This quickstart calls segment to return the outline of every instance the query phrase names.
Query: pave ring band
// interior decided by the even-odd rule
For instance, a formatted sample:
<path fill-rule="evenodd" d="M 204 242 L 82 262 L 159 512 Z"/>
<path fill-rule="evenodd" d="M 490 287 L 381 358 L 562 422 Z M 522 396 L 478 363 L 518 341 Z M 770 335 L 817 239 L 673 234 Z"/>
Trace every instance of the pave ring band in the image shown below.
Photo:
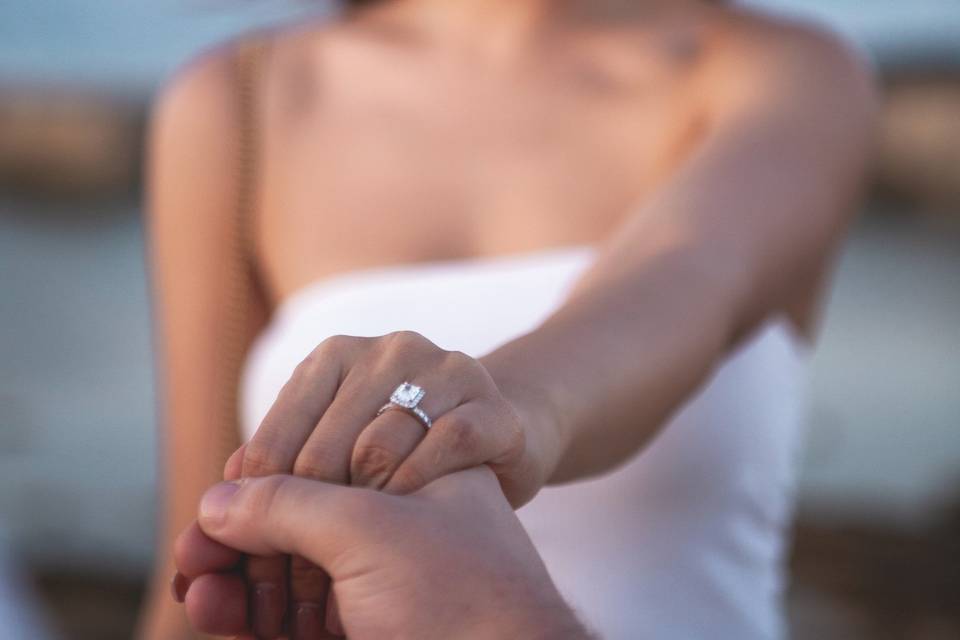
<path fill-rule="evenodd" d="M 425 394 L 425 390 L 418 386 L 405 381 L 396 388 L 391 395 L 388 402 L 381 407 L 377 412 L 377 416 L 390 409 L 396 408 L 405 410 L 415 416 L 428 430 L 432 425 L 432 421 L 428 415 L 418 406 Z"/>

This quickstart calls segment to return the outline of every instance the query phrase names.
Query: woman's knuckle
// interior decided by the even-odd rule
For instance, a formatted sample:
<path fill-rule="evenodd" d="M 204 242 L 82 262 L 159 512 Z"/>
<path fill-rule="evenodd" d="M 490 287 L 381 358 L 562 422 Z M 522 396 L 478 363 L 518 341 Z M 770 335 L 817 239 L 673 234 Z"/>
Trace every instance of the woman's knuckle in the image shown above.
<path fill-rule="evenodd" d="M 428 484 L 430 480 L 429 474 L 417 466 L 410 464 L 405 464 L 397 470 L 391 480 L 391 483 L 398 493 L 410 493 L 419 490 Z"/>
<path fill-rule="evenodd" d="M 330 465 L 328 460 L 313 452 L 301 452 L 294 464 L 292 472 L 295 476 L 312 479 L 323 480 L 328 479 Z"/>
<path fill-rule="evenodd" d="M 479 431 L 474 420 L 466 416 L 454 414 L 450 416 L 445 427 L 445 433 L 447 440 L 447 445 L 448 449 L 456 454 L 466 455 L 476 451 L 478 445 Z"/>
<path fill-rule="evenodd" d="M 505 439 L 506 447 L 507 451 L 512 453 L 525 451 L 526 447 L 526 434 L 520 422 L 511 410 L 508 414 L 508 418 L 504 421 Z"/>
<path fill-rule="evenodd" d="M 496 392 L 496 385 L 485 366 L 476 358 L 462 352 L 453 352 L 449 359 L 449 361 L 463 379 L 465 384 L 478 395 L 489 395 Z"/>
<path fill-rule="evenodd" d="M 403 342 L 418 343 L 425 341 L 426 339 L 423 335 L 418 332 L 411 330 L 398 330 L 391 334 L 395 339 Z"/>
<path fill-rule="evenodd" d="M 370 480 L 390 474 L 396 467 L 399 461 L 399 456 L 388 448 L 373 442 L 369 442 L 356 445 L 351 462 L 351 480 Z"/>
<path fill-rule="evenodd" d="M 459 350 L 445 350 L 443 353 L 446 361 L 455 364 L 466 365 L 474 359 L 464 352 Z"/>
<path fill-rule="evenodd" d="M 340 334 L 336 334 L 326 338 L 318 344 L 307 356 L 302 363 L 308 366 L 329 366 L 331 359 L 337 359 L 342 357 L 353 349 L 360 339 L 356 337 Z"/>
<path fill-rule="evenodd" d="M 289 384 L 294 385 L 300 382 L 314 379 L 318 373 L 326 366 L 329 366 L 329 358 L 323 353 L 316 348 L 300 361 L 294 369 L 289 380 Z"/>
<path fill-rule="evenodd" d="M 246 445 L 243 457 L 242 468 L 243 474 L 249 476 L 261 476 L 284 471 L 279 468 L 279 458 L 275 447 L 270 444 L 267 438 L 255 438 Z"/>
<path fill-rule="evenodd" d="M 389 349 L 395 351 L 405 354 L 422 350 L 431 343 L 421 334 L 417 332 L 409 330 L 400 330 L 386 335 L 384 337 Z"/>
<path fill-rule="evenodd" d="M 489 405 L 489 411 L 492 436 L 496 449 L 504 454 L 522 452 L 526 447 L 526 432 L 517 413 L 505 399 L 500 397 Z"/>
<path fill-rule="evenodd" d="M 354 345 L 357 341 L 356 337 L 343 334 L 335 334 L 326 338 L 320 343 L 315 351 L 318 351 L 322 354 L 336 353 L 347 349 Z"/>
<path fill-rule="evenodd" d="M 437 369 L 441 370 L 450 384 L 460 389 L 462 393 L 470 397 L 485 394 L 487 389 L 484 381 L 485 369 L 477 359 L 461 351 L 444 351 Z"/>
<path fill-rule="evenodd" d="M 476 359 L 461 351 L 446 351 L 444 354 L 444 363 L 453 370 L 467 372 L 473 372 L 479 364 Z"/>

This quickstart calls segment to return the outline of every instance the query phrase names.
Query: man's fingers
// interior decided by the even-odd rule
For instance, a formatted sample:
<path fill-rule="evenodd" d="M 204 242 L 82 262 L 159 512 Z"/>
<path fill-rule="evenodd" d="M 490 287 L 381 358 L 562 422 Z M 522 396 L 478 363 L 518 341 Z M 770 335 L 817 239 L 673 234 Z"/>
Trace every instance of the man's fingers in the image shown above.
<path fill-rule="evenodd" d="M 340 618 L 338 606 L 335 592 L 331 590 L 326 605 L 326 631 L 335 637 L 345 637 L 346 633 Z"/>
<path fill-rule="evenodd" d="M 330 404 L 338 394 L 345 360 L 350 360 L 362 341 L 344 336 L 324 340 L 296 369 L 284 387 L 242 455 L 241 474 L 245 476 L 262 476 L 271 474 L 297 472 L 297 466 L 306 442 L 315 439 L 318 421 L 331 410 Z M 249 584 L 253 627 L 259 637 L 274 638 L 281 633 L 289 605 L 293 613 L 293 640 L 302 640 L 304 634 L 297 629 L 311 627 L 310 616 L 320 611 L 330 582 L 307 563 L 297 560 L 292 562 L 288 576 L 288 560 L 251 557 L 247 565 L 247 579 Z M 336 463 L 337 457 L 334 453 L 333 462 L 317 464 L 309 475 L 320 475 L 323 480 L 346 481 L 346 462 Z M 346 458 L 350 451 L 346 448 L 339 457 Z M 330 446 L 330 450 L 336 452 L 337 446 Z"/>
<path fill-rule="evenodd" d="M 324 627 L 324 612 L 330 587 L 330 579 L 324 571 L 309 560 L 299 555 L 291 555 L 289 567 L 290 590 L 289 615 L 291 640 L 317 640 L 322 637 L 322 631 Z"/>
<path fill-rule="evenodd" d="M 237 475 L 250 476 L 261 476 L 292 471 L 298 454 L 336 394 L 342 365 L 340 352 L 332 345 L 348 342 L 340 340 L 328 340 L 317 348 L 299 365 L 283 388 L 252 439 L 228 461 L 225 477 Z M 251 609 L 251 623 L 257 638 L 278 638 L 283 631 L 288 602 L 291 596 L 287 569 L 288 561 L 284 558 L 250 557 L 246 569 Z M 240 473 L 236 474 L 237 463 L 235 458 L 239 458 Z"/>
<path fill-rule="evenodd" d="M 342 383 L 335 398 L 300 449 L 292 466 L 293 474 L 306 479 L 339 484 L 347 484 L 349 473 L 349 458 L 353 443 L 376 409 L 375 398 L 366 397 L 362 400 L 371 405 L 365 407 L 364 402 L 358 402 L 356 397 L 359 390 L 354 388 L 357 373 L 354 369 Z M 314 640 L 324 630 L 330 580 L 323 570 L 302 556 L 294 554 L 289 560 L 289 618 L 291 622 L 291 640 Z"/>
<path fill-rule="evenodd" d="M 247 603 L 245 582 L 239 574 L 209 574 L 198 577 L 192 583 L 185 599 L 186 612 L 192 626 L 199 632 L 213 635 L 228 636 L 249 633 Z"/>
<path fill-rule="evenodd" d="M 199 526 L 207 536 L 227 546 L 252 555 L 273 556 L 284 554 L 300 554 L 329 571 L 340 553 L 355 541 L 355 532 L 381 528 L 395 502 L 390 497 L 366 490 L 340 486 L 289 476 L 270 476 L 261 478 L 247 478 L 241 481 L 219 483 L 205 493 L 200 505 Z"/>
<path fill-rule="evenodd" d="M 194 522 L 178 536 L 174 544 L 174 561 L 178 571 L 186 577 L 191 579 L 204 574 L 222 572 L 238 567 L 241 559 L 241 553 L 210 538 L 201 530 L 197 522 Z"/>
<path fill-rule="evenodd" d="M 268 557 L 250 556 L 246 563 L 246 580 L 248 587 L 248 597 L 251 608 L 251 625 L 257 637 L 266 640 L 270 640 L 280 637 L 283 631 L 288 598 L 287 577 L 287 559 L 283 557 Z"/>

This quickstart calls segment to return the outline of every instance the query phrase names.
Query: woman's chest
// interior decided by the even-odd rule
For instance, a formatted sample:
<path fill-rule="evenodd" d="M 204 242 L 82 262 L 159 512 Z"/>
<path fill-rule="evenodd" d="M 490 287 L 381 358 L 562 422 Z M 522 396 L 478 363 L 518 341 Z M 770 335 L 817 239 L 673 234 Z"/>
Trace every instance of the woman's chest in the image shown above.
<path fill-rule="evenodd" d="M 594 243 L 606 235 L 645 198 L 684 153 L 696 131 L 688 111 L 671 92 L 641 100 L 547 100 L 522 94 L 452 99 L 437 95 L 401 100 L 368 99 L 330 107 L 322 118 L 303 119 L 287 132 L 281 131 L 267 146 L 263 192 L 256 231 L 260 259 L 278 297 L 327 274 L 379 265 L 529 251 L 548 246 Z"/>

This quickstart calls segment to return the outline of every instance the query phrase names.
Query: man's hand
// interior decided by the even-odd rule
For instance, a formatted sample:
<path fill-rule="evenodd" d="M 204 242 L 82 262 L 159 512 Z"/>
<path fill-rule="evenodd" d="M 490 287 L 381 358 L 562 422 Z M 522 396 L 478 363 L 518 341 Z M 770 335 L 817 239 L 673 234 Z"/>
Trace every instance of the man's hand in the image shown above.
<path fill-rule="evenodd" d="M 515 507 L 531 500 L 549 477 L 561 448 L 541 405 L 519 392 L 533 386 L 513 384 L 502 390 L 479 361 L 465 353 L 445 350 L 416 332 L 400 331 L 377 337 L 333 336 L 320 343 L 295 369 L 249 443 L 237 450 L 228 463 L 224 478 L 288 474 L 326 482 L 380 489 L 393 494 L 408 494 L 445 475 L 486 463 L 496 474 L 503 492 Z M 323 625 L 336 630 L 335 618 L 326 621 L 323 611 L 336 612 L 327 597 L 328 582 L 322 572 L 299 556 L 264 559 L 251 556 L 245 564 L 254 630 L 266 640 L 280 637 L 285 625 L 292 640 L 305 640 L 301 627 Z M 416 409 L 381 411 L 391 394 L 403 381 L 410 381 L 408 399 Z M 419 387 L 426 391 L 422 398 L 412 390 Z"/>
<path fill-rule="evenodd" d="M 202 499 L 198 521 L 180 536 L 175 551 L 177 567 L 189 585 L 185 595 L 188 616 L 198 631 L 222 636 L 249 633 L 246 589 L 240 564 L 241 552 L 263 556 L 298 554 L 321 566 L 331 577 L 343 628 L 352 640 L 383 640 L 389 638 L 543 638 L 580 639 L 588 637 L 553 585 L 544 566 L 488 467 L 480 467 L 443 477 L 410 496 L 396 496 L 365 489 L 338 486 L 290 476 L 273 476 L 221 483 L 208 491 Z M 322 628 L 313 637 L 324 638 Z"/>

